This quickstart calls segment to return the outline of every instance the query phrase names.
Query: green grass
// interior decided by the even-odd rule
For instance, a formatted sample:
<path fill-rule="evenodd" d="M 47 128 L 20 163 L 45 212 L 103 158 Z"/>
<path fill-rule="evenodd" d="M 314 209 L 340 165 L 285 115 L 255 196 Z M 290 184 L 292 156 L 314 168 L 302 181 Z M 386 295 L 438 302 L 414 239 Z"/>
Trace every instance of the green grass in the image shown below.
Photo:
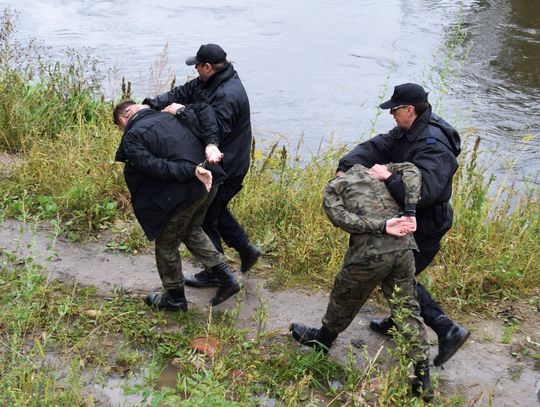
<path fill-rule="evenodd" d="M 203 315 L 194 310 L 184 314 L 166 314 L 141 307 L 141 300 L 125 292 L 116 292 L 107 300 L 96 295 L 94 288 L 72 286 L 45 280 L 46 271 L 31 259 L 19 259 L 2 252 L 0 268 L 0 309 L 0 405 L 29 406 L 91 406 L 97 402 L 86 386 L 85 374 L 91 369 L 104 379 L 113 372 L 143 374 L 143 383 L 129 388 L 152 405 L 257 405 L 255 397 L 275 398 L 280 406 L 316 405 L 318 401 L 335 405 L 361 405 L 378 402 L 383 405 L 423 405 L 409 395 L 407 343 L 396 336 L 397 345 L 391 357 L 398 363 L 388 370 L 380 366 L 376 356 L 364 356 L 366 369 L 360 369 L 352 352 L 343 366 L 317 353 L 300 348 L 289 339 L 265 331 L 267 314 L 264 303 L 256 315 L 252 332 L 236 328 L 238 308 L 223 314 Z M 73 239 L 88 239 L 108 228 L 117 236 L 107 245 L 109 249 L 136 253 L 147 244 L 133 216 L 122 174 L 122 166 L 112 161 L 121 134 L 111 123 L 111 102 L 105 102 L 98 88 L 95 62 L 72 52 L 65 64 L 49 63 L 38 46 L 21 47 L 13 42 L 13 15 L 6 10 L 1 18 L 0 69 L 0 150 L 19 156 L 19 164 L 8 177 L 0 177 L 0 218 L 11 217 L 26 221 L 50 222 L 54 230 Z M 489 175 L 480 163 L 489 159 L 478 143 L 464 149 L 454 191 L 455 222 L 436 261 L 422 279 L 440 300 L 455 309 L 478 308 L 489 312 L 493 299 L 527 298 L 540 287 L 540 253 L 530 248 L 540 247 L 540 198 L 537 186 L 519 190 L 511 176 L 500 181 Z M 253 149 L 253 162 L 242 191 L 231 206 L 255 242 L 263 248 L 268 266 L 258 269 L 273 286 L 329 287 L 340 266 L 347 244 L 348 235 L 330 225 L 321 208 L 321 191 L 333 174 L 339 157 L 348 149 L 342 146 L 331 147 L 301 162 L 278 143 L 266 150 Z M 190 350 L 190 339 L 207 335 L 217 336 L 223 346 L 214 358 L 206 358 Z M 163 371 L 172 365 L 178 374 L 168 386 L 161 386 Z M 461 405 L 464 400 L 440 396 L 433 405 Z M 337 389 L 329 384 L 338 380 L 343 386 Z"/>
<path fill-rule="evenodd" d="M 90 406 L 100 402 L 99 394 L 92 391 L 91 384 L 105 382 L 109 375 L 140 375 L 143 383 L 129 385 L 128 393 L 137 395 L 150 405 L 201 405 L 232 406 L 257 405 L 255 397 L 265 397 L 277 400 L 278 405 L 297 406 L 333 400 L 335 405 L 360 405 L 361 389 L 368 389 L 373 400 L 378 400 L 383 404 L 419 406 L 424 404 L 410 395 L 408 374 L 411 363 L 407 356 L 406 341 L 397 334 L 396 340 L 399 345 L 392 352 L 393 366 L 388 372 L 374 359 L 358 359 L 350 352 L 346 365 L 342 366 L 322 354 L 300 346 L 290 339 L 261 329 L 256 336 L 251 328 L 236 328 L 239 306 L 226 312 L 204 315 L 194 309 L 186 313 L 163 313 L 144 306 L 141 299 L 124 292 L 116 292 L 106 299 L 99 297 L 91 287 L 78 287 L 45 280 L 45 271 L 30 258 L 22 259 L 3 251 L 0 256 L 0 279 L 4 288 L 0 294 L 0 405 L 27 406 Z M 208 335 L 218 338 L 220 346 L 213 358 L 191 351 L 190 340 Z M 265 317 L 264 303 L 253 321 L 256 327 L 264 326 L 256 319 Z M 441 396 L 436 405 L 445 405 L 449 400 Z M 331 382 L 343 383 L 339 389 L 333 388 Z M 357 366 L 364 362 L 368 365 L 366 369 Z"/>
<path fill-rule="evenodd" d="M 0 106 L 0 150 L 18 154 L 19 164 L 8 177 L 0 178 L 0 215 L 23 220 L 27 218 L 51 222 L 57 231 L 74 239 L 89 239 L 107 228 L 113 230 L 116 237 L 107 245 L 110 250 L 138 252 L 148 244 L 133 216 L 122 173 L 123 166 L 112 161 L 121 135 L 111 122 L 112 103 L 104 101 L 98 85 L 100 77 L 96 61 L 77 53 L 68 53 L 65 63 L 49 62 L 43 50 L 34 44 L 24 47 L 14 41 L 13 13 L 7 10 L 2 17 L 1 34 L 6 40 L 1 46 L 0 86 L 3 96 Z M 455 177 L 453 203 L 455 210 L 454 226 L 444 239 L 442 249 L 433 266 L 422 277 L 427 286 L 445 303 L 456 309 L 472 306 L 483 309 L 493 299 L 529 296 L 540 284 L 540 251 L 530 249 L 540 247 L 540 192 L 534 183 L 516 183 L 510 168 L 507 176 L 500 180 L 487 173 L 481 163 L 496 159 L 481 151 L 480 139 L 473 145 L 466 145 L 460 158 L 461 164 Z M 246 178 L 244 188 L 230 206 L 254 241 L 262 247 L 270 267 L 265 269 L 269 284 L 278 287 L 294 286 L 329 287 L 341 264 L 347 245 L 348 235 L 330 224 L 322 210 L 321 194 L 325 184 L 333 175 L 339 157 L 350 148 L 342 146 L 329 147 L 301 160 L 277 142 L 265 151 L 253 147 L 251 169 Z M 458 29 L 455 35 L 449 37 L 445 46 L 451 57 L 443 63 L 449 73 L 456 69 L 453 64 L 464 34 Z M 443 86 L 447 86 L 450 77 L 440 74 Z M 524 135 L 524 148 L 533 136 Z M 33 61 L 21 56 L 38 55 Z M 129 82 L 122 93 L 131 92 Z M 462 131 L 464 140 L 469 138 L 467 131 Z"/>

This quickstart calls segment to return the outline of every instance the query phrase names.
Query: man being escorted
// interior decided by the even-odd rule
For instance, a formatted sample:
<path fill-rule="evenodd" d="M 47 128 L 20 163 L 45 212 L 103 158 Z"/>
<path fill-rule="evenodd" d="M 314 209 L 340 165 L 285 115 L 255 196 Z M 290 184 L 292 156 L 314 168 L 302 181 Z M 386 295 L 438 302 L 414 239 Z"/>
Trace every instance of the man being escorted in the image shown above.
<path fill-rule="evenodd" d="M 216 163 L 222 154 L 212 146 L 217 138 L 217 126 L 213 110 L 206 104 L 193 105 L 179 113 L 178 117 L 154 111 L 143 105 L 139 105 L 127 99 L 116 106 L 113 112 L 114 122 L 124 131 L 115 159 L 125 163 L 124 175 L 136 217 L 149 240 L 155 240 L 155 254 L 158 272 L 164 289 L 164 293 L 152 293 L 146 296 L 145 302 L 155 307 L 173 311 L 186 311 L 187 307 L 179 248 L 181 242 L 208 269 L 210 274 L 218 283 L 218 289 L 211 302 L 213 306 L 219 304 L 238 292 L 240 288 L 223 255 L 217 251 L 200 226 L 219 185 L 227 176 L 218 165 L 208 165 L 209 170 L 205 168 L 205 145 L 207 159 Z"/>
<path fill-rule="evenodd" d="M 379 105 L 383 109 L 389 109 L 398 125 L 386 134 L 380 134 L 359 145 L 341 159 L 339 163 L 337 174 L 341 174 L 357 163 L 371 168 L 370 175 L 384 182 L 389 191 L 399 204 L 404 203 L 404 189 L 401 174 L 393 174 L 383 163 L 408 161 L 417 166 L 422 173 L 422 182 L 421 197 L 416 215 L 418 227 L 414 235 L 420 251 L 414 253 L 415 260 L 416 276 L 432 262 L 440 247 L 440 242 L 445 233 L 452 227 L 453 212 L 449 202 L 452 192 L 452 178 L 458 166 L 457 157 L 460 152 L 460 136 L 452 126 L 432 112 L 431 106 L 428 102 L 428 95 L 421 86 L 411 83 L 405 83 L 395 87 L 391 99 Z M 434 361 L 435 366 L 441 365 L 450 359 L 469 337 L 469 332 L 451 320 L 431 297 L 422 284 L 417 284 L 417 291 L 422 317 L 425 323 L 435 331 L 438 337 L 439 352 Z M 390 317 L 371 321 L 370 328 L 387 336 L 394 323 Z"/>
<path fill-rule="evenodd" d="M 227 61 L 227 53 L 217 44 L 207 44 L 201 46 L 196 55 L 186 60 L 186 65 L 194 65 L 199 76 L 183 85 L 152 99 L 148 98 L 142 101 L 153 109 L 162 110 L 174 115 L 180 109 L 193 103 L 205 102 L 211 105 L 216 114 L 219 131 L 219 138 L 216 143 L 224 154 L 223 167 L 228 177 L 221 185 L 204 219 L 203 228 L 218 250 L 223 253 L 221 239 L 230 247 L 234 248 L 239 254 L 242 272 L 248 271 L 257 261 L 261 253 L 258 248 L 251 244 L 245 231 L 228 208 L 228 204 L 241 189 L 243 180 L 249 168 L 251 143 L 252 139 L 249 101 L 241 81 L 232 64 Z M 204 270 L 193 277 L 186 278 L 186 285 L 205 287 L 217 286 L 218 282 Z"/>
<path fill-rule="evenodd" d="M 429 372 L 429 346 L 416 295 L 415 273 L 413 250 L 418 248 L 411 233 L 416 229 L 415 209 L 420 196 L 421 180 L 421 172 L 411 163 L 388 164 L 388 170 L 401 176 L 405 189 L 405 195 L 403 212 L 382 183 L 370 176 L 367 168 L 361 165 L 355 165 L 343 175 L 335 178 L 328 183 L 323 194 L 323 206 L 332 223 L 351 234 L 349 245 L 342 267 L 335 279 L 326 313 L 322 320 L 322 327 L 318 329 L 311 328 L 299 323 L 291 324 L 290 329 L 294 338 L 302 344 L 313 347 L 322 347 L 326 352 L 339 334 L 347 328 L 375 288 L 380 285 L 385 296 L 389 300 L 393 294 L 404 298 L 404 308 L 410 313 L 406 320 L 409 325 L 418 331 L 418 339 L 412 341 L 410 357 L 415 360 L 415 374 L 416 378 L 413 382 L 413 394 L 418 395 L 423 394 L 424 399 L 429 400 L 432 396 Z M 401 213 L 404 217 L 394 217 Z"/>

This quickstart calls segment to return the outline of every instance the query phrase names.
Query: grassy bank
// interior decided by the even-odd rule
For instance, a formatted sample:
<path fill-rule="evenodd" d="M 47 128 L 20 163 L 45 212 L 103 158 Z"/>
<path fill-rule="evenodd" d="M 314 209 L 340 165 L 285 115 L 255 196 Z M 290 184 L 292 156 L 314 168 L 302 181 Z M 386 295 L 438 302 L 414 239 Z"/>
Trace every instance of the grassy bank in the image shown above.
<path fill-rule="evenodd" d="M 111 377 L 140 376 L 140 383 L 131 382 L 128 391 L 149 405 L 240 406 L 275 400 L 280 405 L 424 405 L 409 393 L 410 362 L 406 356 L 408 341 L 396 336 L 397 346 L 390 355 L 395 364 L 381 366 L 378 355 L 364 355 L 360 368 L 352 353 L 346 363 L 338 364 L 320 354 L 303 349 L 276 332 L 266 332 L 266 311 L 263 303 L 251 327 L 241 330 L 237 325 L 238 307 L 226 313 L 203 314 L 194 309 L 185 314 L 160 313 L 141 306 L 141 299 L 123 292 L 114 292 L 106 299 L 97 295 L 92 287 L 79 287 L 46 280 L 47 271 L 30 258 L 19 259 L 11 253 L 0 251 L 0 394 L 0 405 L 27 406 L 93 406 L 103 402 L 91 386 L 105 382 Z M 77 240 L 90 239 L 106 229 L 115 229 L 117 238 L 109 247 L 130 252 L 141 251 L 147 244 L 132 214 L 120 164 L 112 162 L 121 133 L 111 124 L 111 102 L 103 100 L 94 61 L 74 52 L 61 64 L 49 61 L 37 45 L 21 46 L 13 40 L 13 16 L 4 13 L 0 30 L 0 89 L 0 151 L 18 156 L 18 162 L 9 175 L 0 175 L 0 216 L 50 223 L 55 230 Z M 445 240 L 442 253 L 423 279 L 442 302 L 455 308 L 475 308 L 489 311 L 491 301 L 516 297 L 528 298 L 540 288 L 540 198 L 538 188 L 517 189 L 511 180 L 495 180 L 480 165 L 484 158 L 479 144 L 467 147 L 455 180 L 455 225 Z M 266 267 L 258 269 L 274 286 L 330 287 L 347 247 L 347 235 L 330 224 L 321 208 L 321 192 L 346 148 L 337 146 L 300 162 L 278 143 L 267 149 L 253 148 L 253 163 L 241 193 L 231 207 L 265 254 Z M 194 338 L 212 339 L 220 343 L 213 355 L 197 353 L 191 348 Z M 464 400 L 439 396 L 432 405 L 459 406 Z"/>
<path fill-rule="evenodd" d="M 254 317 L 253 326 L 242 330 L 237 327 L 238 307 L 224 313 L 214 312 L 207 316 L 195 310 L 184 313 L 165 313 L 142 307 L 140 299 L 122 292 L 112 293 L 108 299 L 97 296 L 91 287 L 84 288 L 46 281 L 43 269 L 30 258 L 16 258 L 12 253 L 0 252 L 0 273 L 3 289 L 0 295 L 0 405 L 21 406 L 90 406 L 107 404 L 107 399 L 99 389 L 111 378 L 126 378 L 128 393 L 137 400 L 133 404 L 159 406 L 255 406 L 266 401 L 285 406 L 327 405 L 332 406 L 394 405 L 421 406 L 423 402 L 411 396 L 409 383 L 410 361 L 406 356 L 409 341 L 397 336 L 397 346 L 390 353 L 357 359 L 351 351 L 345 364 L 340 365 L 319 353 L 299 347 L 293 340 L 278 333 L 265 331 L 266 311 L 264 303 Z M 447 406 L 456 405 L 459 399 L 439 396 L 433 405 Z M 203 342 L 202 352 L 193 351 L 195 338 Z M 389 358 L 395 362 L 390 367 L 382 368 L 380 362 Z M 138 380 L 128 381 L 134 374 Z M 205 347 L 205 341 L 214 345 Z"/>
<path fill-rule="evenodd" d="M 58 230 L 74 239 L 86 239 L 107 228 L 116 228 L 118 238 L 110 247 L 135 252 L 147 244 L 133 218 L 122 174 L 122 165 L 112 162 L 121 133 L 111 123 L 111 102 L 103 101 L 95 62 L 77 53 L 67 54 L 65 63 L 49 62 L 36 45 L 20 46 L 13 39 L 14 26 L 9 24 L 13 17 L 3 15 L 0 75 L 0 149 L 17 155 L 21 160 L 10 176 L 0 179 L 0 214 L 17 218 L 31 217 L 51 222 Z M 453 200 L 455 211 L 454 227 L 447 236 L 440 256 L 424 279 L 440 299 L 459 308 L 465 305 L 486 306 L 489 300 L 514 296 L 528 296 L 540 287 L 540 192 L 534 184 L 529 191 L 517 190 L 511 180 L 497 180 L 487 175 L 480 163 L 486 159 L 479 144 L 465 148 L 456 178 Z M 330 286 L 337 271 L 347 245 L 347 235 L 331 225 L 321 209 L 321 190 L 333 174 L 338 159 L 347 148 L 341 147 L 330 148 L 300 163 L 283 146 L 277 144 L 265 150 L 254 149 L 252 166 L 243 189 L 231 207 L 251 236 L 264 249 L 270 268 L 269 281 L 276 286 Z"/>

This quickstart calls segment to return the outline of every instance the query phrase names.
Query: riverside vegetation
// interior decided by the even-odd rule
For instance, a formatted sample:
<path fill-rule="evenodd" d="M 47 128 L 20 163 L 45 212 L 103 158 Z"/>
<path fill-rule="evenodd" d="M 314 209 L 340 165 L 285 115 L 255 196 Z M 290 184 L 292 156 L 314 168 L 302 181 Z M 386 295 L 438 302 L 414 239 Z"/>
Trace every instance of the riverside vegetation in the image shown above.
<path fill-rule="evenodd" d="M 39 264 L 2 252 L 0 274 L 2 285 L 0 327 L 0 405 L 91 405 L 95 402 L 83 387 L 85 369 L 136 371 L 144 366 L 148 373 L 144 383 L 131 389 L 153 405 L 257 405 L 256 394 L 274 397 L 283 405 L 329 403 L 357 405 L 424 405 L 410 395 L 407 374 L 406 342 L 398 339 L 394 354 L 397 366 L 384 370 L 373 361 L 366 370 L 357 368 L 353 355 L 343 367 L 315 352 L 307 353 L 261 329 L 255 334 L 235 328 L 236 310 L 207 317 L 193 310 L 184 315 L 170 315 L 145 309 L 127 293 L 117 292 L 108 301 L 96 295 L 92 288 L 71 287 L 58 282 L 46 282 Z M 135 253 L 148 246 L 132 215 L 120 165 L 112 161 L 121 135 L 111 121 L 112 102 L 104 100 L 99 86 L 102 80 L 95 60 L 78 52 L 67 52 L 63 63 L 49 61 L 46 48 L 31 42 L 25 46 L 14 40 L 16 17 L 8 8 L 0 19 L 0 150 L 19 157 L 18 165 L 0 179 L 0 216 L 50 223 L 57 232 L 76 240 L 89 239 L 108 227 L 120 229 L 122 238 L 110 243 L 110 248 Z M 455 181 L 453 203 L 455 210 L 454 228 L 446 236 L 440 256 L 422 280 L 440 300 L 455 311 L 473 310 L 489 313 L 492 300 L 528 298 L 540 288 L 540 195 L 536 183 L 519 183 L 509 176 L 499 181 L 480 164 L 487 159 L 471 130 L 473 144 L 466 147 Z M 253 143 L 252 165 L 243 190 L 231 208 L 261 247 L 272 270 L 266 277 L 272 286 L 330 287 L 347 245 L 347 235 L 330 224 L 321 209 L 321 191 L 334 172 L 337 160 L 347 147 L 327 148 L 303 162 L 277 143 L 262 151 Z M 211 359 L 190 352 L 187 344 L 192 337 L 216 335 L 225 346 Z M 154 388 L 160 370 L 173 360 L 180 360 L 178 382 L 172 387 Z M 58 376 L 50 355 L 57 355 L 66 366 L 65 375 Z M 461 399 L 439 396 L 435 404 L 459 405 Z M 123 345 L 115 349 L 113 362 L 106 341 L 117 341 Z M 337 378 L 344 386 L 339 390 L 333 389 L 328 382 Z M 259 328 L 264 326 L 264 313 L 261 309 Z M 129 86 L 123 86 L 124 97 L 130 92 Z"/>

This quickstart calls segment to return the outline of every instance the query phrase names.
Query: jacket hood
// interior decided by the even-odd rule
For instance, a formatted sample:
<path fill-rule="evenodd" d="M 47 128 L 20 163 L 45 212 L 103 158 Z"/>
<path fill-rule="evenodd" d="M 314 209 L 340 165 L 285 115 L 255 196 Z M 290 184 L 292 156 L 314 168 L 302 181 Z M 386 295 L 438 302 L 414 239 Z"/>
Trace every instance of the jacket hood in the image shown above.
<path fill-rule="evenodd" d="M 233 77 L 236 73 L 232 64 L 230 62 L 226 68 L 218 72 L 213 75 L 205 82 L 203 82 L 203 88 L 207 90 L 207 91 L 211 93 L 223 82 L 228 80 Z"/>
<path fill-rule="evenodd" d="M 431 105 L 427 110 L 417 117 L 410 129 L 406 131 L 407 138 L 411 141 L 419 134 L 418 139 L 425 139 L 430 137 L 434 137 L 442 142 L 453 152 L 456 157 L 461 153 L 461 142 L 459 134 L 450 124 L 440 117 L 433 113 L 432 114 Z"/>

